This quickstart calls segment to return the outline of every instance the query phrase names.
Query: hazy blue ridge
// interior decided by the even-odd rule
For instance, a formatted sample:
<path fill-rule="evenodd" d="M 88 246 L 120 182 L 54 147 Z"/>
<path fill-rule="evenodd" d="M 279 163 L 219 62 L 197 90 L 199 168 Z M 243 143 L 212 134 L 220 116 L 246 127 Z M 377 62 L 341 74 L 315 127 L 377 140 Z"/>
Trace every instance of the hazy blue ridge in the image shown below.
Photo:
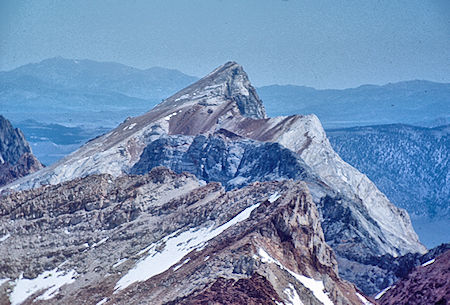
<path fill-rule="evenodd" d="M 0 113 L 14 122 L 31 119 L 44 123 L 56 123 L 68 126 L 87 125 L 98 127 L 111 127 L 115 126 L 129 116 L 136 116 L 149 110 L 162 100 L 198 79 L 175 70 L 156 67 L 144 70 L 130 67 L 116 63 L 66 59 L 58 57 L 45 60 L 39 63 L 25 65 L 10 71 L 0 73 Z"/>
<path fill-rule="evenodd" d="M 269 116 L 313 113 L 318 116 L 325 128 L 335 128 L 370 125 L 401 123 L 424 126 L 448 124 L 450 120 L 450 84 L 418 80 L 414 80 L 378 86 L 372 85 L 365 85 L 355 88 L 339 90 L 319 90 L 309 87 L 289 85 L 282 86 L 278 85 L 267 86 L 258 88 L 259 95 L 263 101 Z"/>

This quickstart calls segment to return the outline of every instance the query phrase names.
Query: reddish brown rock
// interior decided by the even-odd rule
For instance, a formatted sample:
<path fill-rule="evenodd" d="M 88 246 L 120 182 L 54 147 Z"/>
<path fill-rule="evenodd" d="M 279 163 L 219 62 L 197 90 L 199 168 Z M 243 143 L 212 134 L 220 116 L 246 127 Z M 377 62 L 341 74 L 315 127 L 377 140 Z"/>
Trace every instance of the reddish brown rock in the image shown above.
<path fill-rule="evenodd" d="M 430 261 L 418 267 L 413 271 L 404 279 L 398 282 L 391 288 L 385 292 L 379 300 L 380 305 L 422 305 L 426 304 L 431 305 L 443 305 L 450 304 L 450 249 L 443 254 L 437 257 L 434 262 Z"/>

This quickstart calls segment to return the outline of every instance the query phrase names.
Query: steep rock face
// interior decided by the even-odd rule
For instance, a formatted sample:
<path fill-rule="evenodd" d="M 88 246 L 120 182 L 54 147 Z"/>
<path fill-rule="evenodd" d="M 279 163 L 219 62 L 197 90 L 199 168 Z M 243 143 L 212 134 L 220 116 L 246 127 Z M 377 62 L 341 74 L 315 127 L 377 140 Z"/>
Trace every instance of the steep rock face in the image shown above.
<path fill-rule="evenodd" d="M 22 132 L 18 129 L 14 129 L 10 122 L 0 115 L 0 187 L 10 182 L 24 176 L 37 171 L 43 167 L 41 163 L 35 158 L 31 152 L 31 149 Z"/>
<path fill-rule="evenodd" d="M 336 261 L 330 247 L 325 243 L 320 224 L 319 215 L 304 183 L 291 181 L 256 183 L 246 187 L 227 192 L 217 183 L 204 185 L 189 174 L 176 174 L 160 166 L 144 176 L 123 176 L 116 179 L 110 175 L 96 175 L 67 182 L 2 196 L 0 202 L 0 244 L 0 303 L 5 304 L 11 303 L 58 304 L 82 303 L 93 304 L 149 304 L 193 303 L 207 296 L 218 300 L 232 292 L 236 300 L 248 300 L 250 304 L 267 300 L 290 303 L 296 298 L 306 304 L 321 304 L 325 299 L 337 304 L 362 304 L 353 286 L 338 279 Z M 252 287 L 264 290 L 251 292 Z"/>
<path fill-rule="evenodd" d="M 231 172 L 222 171 L 228 161 L 232 172 L 237 160 L 253 161 L 243 156 L 245 141 L 252 140 L 272 157 L 270 148 L 277 148 L 280 154 L 275 163 L 278 167 L 261 171 L 264 175 L 254 178 L 259 179 L 267 174 L 271 175 L 283 167 L 285 148 L 292 151 L 286 154 L 288 159 L 295 160 L 300 169 L 306 169 L 303 162 L 311 169 L 311 174 L 300 178 L 308 181 L 308 177 L 317 177 L 317 183 L 309 185 L 315 202 L 319 205 L 324 223 L 325 235 L 341 257 L 361 262 L 358 253 L 363 257 L 388 254 L 396 256 L 411 252 L 424 252 L 425 248 L 419 242 L 406 212 L 392 205 L 368 178 L 346 163 L 334 152 L 318 119 L 315 115 L 266 118 L 262 104 L 241 67 L 235 63 L 227 63 L 196 83 L 174 95 L 143 116 L 128 119 L 112 131 L 89 142 L 76 152 L 54 165 L 8 186 L 13 189 L 25 189 L 47 184 L 54 184 L 89 175 L 107 173 L 116 177 L 135 170 L 139 173 L 139 167 L 147 168 L 160 162 L 175 169 L 191 170 L 202 179 L 210 180 L 206 174 L 214 173 L 214 177 L 221 181 L 229 177 Z M 222 150 L 220 142 L 205 141 L 206 147 L 213 142 L 220 146 L 209 145 L 218 151 L 212 155 L 219 157 L 204 160 L 207 171 L 184 160 L 192 151 L 205 152 L 191 145 L 193 139 L 180 137 L 180 146 L 175 142 L 176 149 L 165 149 L 173 139 L 164 144 L 168 136 L 210 136 L 218 133 L 234 140 Z M 159 162 L 144 153 L 145 148 L 154 152 L 161 151 Z M 380 283 L 371 283 L 368 292 L 375 292 L 382 288 Z M 280 175 L 274 175 L 275 179 L 296 178 L 300 177 L 286 175 L 287 171 Z M 350 223 L 341 222 L 341 212 L 347 212 Z M 254 154 L 255 164 L 267 166 L 260 157 Z M 332 198 L 327 202 L 334 207 L 328 213 L 324 208 L 327 198 Z M 342 272 L 350 267 L 342 260 Z M 333 226 L 332 221 L 337 221 L 341 226 Z M 274 145 L 260 142 L 279 143 Z"/>
<path fill-rule="evenodd" d="M 277 143 L 267 143 L 243 139 L 232 140 L 219 133 L 207 137 L 203 135 L 195 136 L 166 136 L 152 142 L 145 148 L 139 160 L 130 171 L 133 174 L 145 174 L 153 168 L 159 166 L 165 166 L 179 173 L 186 171 L 194 174 L 198 178 L 210 182 L 219 182 L 228 189 L 244 186 L 252 182 L 291 179 L 307 181 L 318 180 L 307 165 L 296 154 Z"/>
<path fill-rule="evenodd" d="M 409 304 L 413 305 L 426 304 L 447 305 L 450 301 L 450 249 L 436 258 L 426 262 L 411 272 L 408 276 L 380 294 L 378 302 L 383 305 L 403 305 Z"/>

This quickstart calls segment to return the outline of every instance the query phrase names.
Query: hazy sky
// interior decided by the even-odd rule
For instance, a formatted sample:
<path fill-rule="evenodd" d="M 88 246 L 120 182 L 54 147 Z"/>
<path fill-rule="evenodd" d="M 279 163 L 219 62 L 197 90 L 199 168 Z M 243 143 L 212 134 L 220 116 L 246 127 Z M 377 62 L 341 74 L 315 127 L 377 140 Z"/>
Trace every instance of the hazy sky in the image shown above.
<path fill-rule="evenodd" d="M 144 0 L 126 1 L 60 0 L 56 1 L 42 0 L 31 1 L 13 0 L 0 0 L 0 70 L 8 70 L 20 65 L 56 56 L 81 59 L 85 58 L 104 61 L 113 61 L 142 68 L 157 66 L 175 68 L 192 75 L 202 76 L 227 60 L 234 60 L 243 65 L 254 84 L 258 86 L 276 83 L 305 85 L 321 88 L 335 88 L 352 87 L 367 83 L 382 84 L 401 80 L 424 79 L 450 83 L 450 0 L 422 0 L 312 1 L 290 0 Z"/>

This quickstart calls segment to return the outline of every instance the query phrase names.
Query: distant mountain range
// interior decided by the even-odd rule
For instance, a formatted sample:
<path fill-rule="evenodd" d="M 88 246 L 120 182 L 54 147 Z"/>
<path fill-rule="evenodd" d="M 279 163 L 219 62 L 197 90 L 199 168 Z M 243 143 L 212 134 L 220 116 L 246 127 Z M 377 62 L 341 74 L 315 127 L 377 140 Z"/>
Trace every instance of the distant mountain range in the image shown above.
<path fill-rule="evenodd" d="M 141 114 L 149 110 L 162 100 L 197 80 L 197 77 L 187 75 L 179 71 L 157 67 L 143 70 L 116 63 L 68 59 L 58 57 L 45 60 L 39 63 L 28 64 L 7 72 L 0 72 L 0 97 L 1 113 L 14 123 L 27 119 L 31 119 L 44 123 L 56 123 L 67 126 L 113 127 L 127 117 Z M 269 115 L 290 115 L 296 113 L 308 114 L 313 113 L 319 117 L 325 128 L 332 128 L 399 123 L 433 127 L 450 123 L 450 84 L 415 80 L 389 84 L 383 86 L 365 85 L 355 88 L 339 90 L 334 89 L 320 90 L 308 87 L 289 85 L 282 86 L 278 85 L 264 86 L 257 89 Z"/>
<path fill-rule="evenodd" d="M 128 116 L 132 116 L 146 112 L 162 99 L 195 81 L 195 77 L 189 76 L 175 70 L 156 67 L 145 70 L 130 67 L 116 63 L 66 59 L 57 57 L 45 60 L 39 63 L 25 65 L 10 71 L 0 73 L 0 104 L 2 108 L 2 114 L 14 122 L 31 119 L 44 123 L 57 123 L 68 126 L 76 126 L 80 125 L 110 127 L 114 126 Z"/>
<path fill-rule="evenodd" d="M 320 90 L 308 87 L 291 85 L 283 86 L 275 85 L 258 88 L 258 93 L 265 104 L 268 113 L 272 115 L 289 115 L 295 113 L 314 113 L 319 117 L 325 128 L 336 128 L 358 126 L 400 123 L 432 127 L 450 123 L 450 83 L 437 83 L 428 81 L 414 80 L 378 86 L 372 85 L 365 85 L 355 88 L 339 90 L 332 89 Z"/>

